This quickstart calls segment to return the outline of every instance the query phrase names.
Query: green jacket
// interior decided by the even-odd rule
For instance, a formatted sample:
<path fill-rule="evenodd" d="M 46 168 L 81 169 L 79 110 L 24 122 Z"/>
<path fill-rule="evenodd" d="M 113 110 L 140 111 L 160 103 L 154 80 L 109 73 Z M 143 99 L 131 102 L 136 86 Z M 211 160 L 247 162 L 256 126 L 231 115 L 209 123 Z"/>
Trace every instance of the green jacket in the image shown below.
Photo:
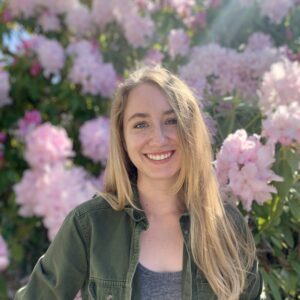
<path fill-rule="evenodd" d="M 72 300 L 81 288 L 82 300 L 103 299 L 133 300 L 139 299 L 137 283 L 134 277 L 139 255 L 139 238 L 141 231 L 146 229 L 148 225 L 144 212 L 128 207 L 121 211 L 114 211 L 104 199 L 97 197 L 80 205 L 67 216 L 57 235 L 45 254 L 39 259 L 31 275 L 29 283 L 17 292 L 15 300 Z M 182 300 L 211 299 L 217 299 L 207 281 L 192 261 L 189 244 L 189 216 L 186 212 L 179 220 L 184 238 L 184 255 L 182 279 Z M 256 264 L 253 269 L 253 273 L 249 274 L 247 288 L 240 299 L 260 299 L 262 282 Z M 235 214 L 238 222 L 244 222 L 240 214 Z"/>

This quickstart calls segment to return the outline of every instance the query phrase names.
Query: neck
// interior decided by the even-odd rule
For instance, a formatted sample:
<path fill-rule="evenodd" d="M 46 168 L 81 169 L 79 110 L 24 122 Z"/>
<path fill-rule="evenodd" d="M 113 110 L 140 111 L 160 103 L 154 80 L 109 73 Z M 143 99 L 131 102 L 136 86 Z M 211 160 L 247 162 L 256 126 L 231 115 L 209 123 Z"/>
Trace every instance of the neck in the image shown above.
<path fill-rule="evenodd" d="M 172 215 L 177 216 L 181 215 L 184 210 L 184 204 L 181 200 L 177 193 L 172 192 L 172 189 L 170 185 L 163 182 L 153 182 L 138 180 L 137 185 L 141 205 L 146 214 L 148 218 L 151 217 L 158 217 L 168 215 Z"/>

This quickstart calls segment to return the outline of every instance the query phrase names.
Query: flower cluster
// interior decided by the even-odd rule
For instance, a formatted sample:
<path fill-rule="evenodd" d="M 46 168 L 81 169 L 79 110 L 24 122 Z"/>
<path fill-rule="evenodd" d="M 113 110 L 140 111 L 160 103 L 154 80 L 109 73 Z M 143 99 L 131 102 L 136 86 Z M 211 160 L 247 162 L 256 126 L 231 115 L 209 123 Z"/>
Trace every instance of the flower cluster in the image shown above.
<path fill-rule="evenodd" d="M 16 195 L 16 201 L 20 206 L 19 214 L 26 217 L 35 215 L 43 218 L 43 224 L 48 230 L 49 239 L 53 240 L 54 237 L 67 214 L 78 205 L 91 198 L 95 194 L 96 190 L 90 182 L 87 174 L 82 168 L 76 167 L 68 167 L 60 163 L 54 165 L 43 170 L 35 169 L 25 171 L 22 179 L 14 188 Z"/>
<path fill-rule="evenodd" d="M 54 32 L 59 31 L 61 30 L 61 26 L 59 18 L 55 14 L 48 12 L 50 11 L 44 11 L 46 12 L 42 13 L 38 19 L 38 23 L 42 28 L 44 32 Z"/>
<path fill-rule="evenodd" d="M 278 142 L 286 146 L 291 146 L 295 143 L 300 145 L 300 103 L 294 102 L 289 105 L 282 105 L 278 106 L 276 110 L 272 113 L 268 114 L 262 125 L 263 128 L 262 135 L 266 136 L 271 141 L 274 143 Z"/>
<path fill-rule="evenodd" d="M 117 76 L 112 64 L 103 62 L 102 56 L 100 52 L 96 46 L 90 42 L 83 40 L 69 45 L 67 52 L 70 56 L 71 54 L 74 58 L 73 65 L 70 71 L 69 76 L 70 81 L 81 86 L 82 93 L 89 93 L 93 95 L 97 95 L 100 94 L 105 97 L 110 97 L 115 89 L 117 80 Z"/>
<path fill-rule="evenodd" d="M 20 17 L 27 18 L 46 11 L 52 14 L 62 14 L 67 12 L 71 10 L 77 6 L 79 1 L 77 0 L 66 0 L 62 1 L 58 0 L 49 1 L 45 0 L 21 0 L 23 1 L 15 0 L 10 0 L 8 3 L 11 14 L 15 17 Z"/>
<path fill-rule="evenodd" d="M 282 178 L 276 175 L 270 168 L 275 160 L 274 155 L 274 144 L 271 143 L 264 145 L 260 142 L 260 137 L 256 135 L 250 136 L 248 137 L 245 130 L 237 130 L 234 134 L 230 134 L 224 141 L 220 150 L 216 157 L 216 172 L 221 186 L 227 191 L 238 197 L 242 203 L 244 208 L 249 211 L 251 208 L 253 201 L 255 201 L 260 204 L 272 198 L 271 193 L 277 193 L 276 188 L 270 184 L 273 181 L 282 181 Z"/>
<path fill-rule="evenodd" d="M 149 40 L 152 36 L 154 31 L 154 24 L 151 18 L 147 15 L 142 17 L 139 12 L 139 7 L 134 1 L 126 0 L 104 1 L 106 0 L 94 0 L 91 13 L 93 22 L 101 29 L 102 29 L 110 22 L 114 20 L 120 25 L 124 32 L 125 37 L 132 46 L 136 48 L 146 46 Z M 126 14 L 123 12 L 126 11 Z"/>
<path fill-rule="evenodd" d="M 267 114 L 275 110 L 278 106 L 283 105 L 288 105 L 294 102 L 300 103 L 300 66 L 298 62 L 291 62 L 286 59 L 271 66 L 270 71 L 264 74 L 262 83 L 259 92 L 259 105 L 263 112 Z"/>
<path fill-rule="evenodd" d="M 68 137 L 66 132 L 64 128 L 60 128 L 56 127 L 49 123 L 45 123 L 37 127 L 26 136 L 26 144 L 25 157 L 30 166 L 34 168 L 41 169 L 45 168 L 48 165 L 52 165 L 58 162 L 63 162 L 69 157 L 73 155 L 72 148 L 72 141 Z"/>
<path fill-rule="evenodd" d="M 188 53 L 189 49 L 189 38 L 186 32 L 181 28 L 179 29 L 172 29 L 170 32 L 168 40 L 168 48 L 170 57 L 173 59 L 178 55 L 184 56 Z"/>
<path fill-rule="evenodd" d="M 38 125 L 42 122 L 42 119 L 39 111 L 35 110 L 30 110 L 32 111 L 26 111 L 24 117 L 19 120 L 18 123 L 18 128 L 17 132 L 18 136 L 22 138 L 23 139 Z"/>
<path fill-rule="evenodd" d="M 1 234 L 0 236 L 0 272 L 4 271 L 8 266 L 9 264 L 9 254 L 7 246 L 5 241 L 2 236 Z"/>
<path fill-rule="evenodd" d="M 26 146 L 25 157 L 31 168 L 25 171 L 20 182 L 15 185 L 14 189 L 16 196 L 16 201 L 20 206 L 19 215 L 26 217 L 36 215 L 42 217 L 44 226 L 48 229 L 49 240 L 53 239 L 62 222 L 71 209 L 92 197 L 98 190 L 102 189 L 103 183 L 103 174 L 98 178 L 94 178 L 88 175 L 86 171 L 82 168 L 74 166 L 70 160 L 66 159 L 72 155 L 72 143 L 64 129 L 56 127 L 49 123 L 45 123 L 38 126 L 27 134 L 25 137 Z"/>
<path fill-rule="evenodd" d="M 51 40 L 41 36 L 38 40 L 37 47 L 35 50 L 36 53 L 40 64 L 43 67 L 44 71 L 44 75 L 45 77 L 49 77 L 51 75 L 57 75 L 61 71 L 64 66 L 65 62 L 65 56 L 64 49 L 60 44 L 59 42 L 55 40 Z"/>
<path fill-rule="evenodd" d="M 270 71 L 265 73 L 259 92 L 259 104 L 262 111 L 266 118 L 262 124 L 263 129 L 262 134 L 275 143 L 278 142 L 286 146 L 291 146 L 295 143 L 300 145 L 300 66 L 298 62 L 292 62 L 287 59 L 272 65 Z"/>
<path fill-rule="evenodd" d="M 84 155 L 90 158 L 95 162 L 100 162 L 104 164 L 106 163 L 108 155 L 109 135 L 109 119 L 106 117 L 99 117 L 96 119 L 90 120 L 86 122 L 81 126 L 80 130 L 80 134 L 79 136 L 82 147 L 82 151 Z"/>
<path fill-rule="evenodd" d="M 283 18 L 286 17 L 286 16 L 294 5 L 294 0 L 266 0 L 262 1 L 258 1 L 260 7 L 261 13 L 263 16 L 267 16 L 271 21 L 278 24 L 282 22 Z"/>
<path fill-rule="evenodd" d="M 5 71 L 0 68 L 0 108 L 6 105 L 8 105 L 12 103 L 12 101 L 9 96 L 10 87 L 9 78 L 9 74 Z"/>
<path fill-rule="evenodd" d="M 249 45 L 244 52 L 238 52 L 233 49 L 225 48 L 217 44 L 210 44 L 203 46 L 197 46 L 192 48 L 189 62 L 185 65 L 181 67 L 179 71 L 181 76 L 196 90 L 198 95 L 203 95 L 204 90 L 208 93 L 217 93 L 223 95 L 236 91 L 243 96 L 250 99 L 255 97 L 259 82 L 264 73 L 273 63 L 279 59 L 279 55 L 278 51 L 270 47 L 264 36 L 264 47 L 256 47 L 256 39 L 262 39 L 261 35 L 257 37 L 250 36 Z"/>
<path fill-rule="evenodd" d="M 83 36 L 87 35 L 93 31 L 93 26 L 91 17 L 91 13 L 87 6 L 80 4 L 74 9 L 69 11 L 66 16 L 65 22 L 70 31 L 74 33 L 77 36 Z"/>

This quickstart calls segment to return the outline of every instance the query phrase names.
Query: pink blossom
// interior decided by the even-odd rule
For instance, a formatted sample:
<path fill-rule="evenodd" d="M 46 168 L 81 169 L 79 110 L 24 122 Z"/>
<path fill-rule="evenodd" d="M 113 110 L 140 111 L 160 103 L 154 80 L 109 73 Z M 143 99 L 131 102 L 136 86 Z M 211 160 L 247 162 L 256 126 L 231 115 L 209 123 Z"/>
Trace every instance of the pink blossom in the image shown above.
<path fill-rule="evenodd" d="M 42 122 L 42 119 L 39 111 L 35 110 L 31 110 L 33 111 L 26 111 L 24 117 L 18 121 L 18 135 L 23 138 L 30 132 L 38 125 Z"/>
<path fill-rule="evenodd" d="M 275 174 L 271 169 L 271 167 L 275 160 L 274 155 L 274 144 L 271 143 L 264 145 L 260 142 L 260 137 L 256 135 L 248 136 L 245 130 L 237 130 L 234 134 L 230 134 L 224 141 L 220 150 L 216 157 L 216 172 L 220 183 L 223 188 L 238 197 L 246 210 L 250 210 L 253 200 L 260 204 L 270 199 L 271 199 L 271 193 L 276 193 L 276 189 L 270 184 L 273 181 L 282 181 L 283 179 Z"/>
<path fill-rule="evenodd" d="M 273 113 L 269 113 L 266 120 L 264 120 L 262 125 L 263 129 L 262 134 L 274 143 L 278 142 L 286 146 L 290 146 L 296 143 L 300 144 L 300 102 L 294 102 L 288 105 L 279 105 Z"/>
<path fill-rule="evenodd" d="M 38 216 L 43 218 L 43 224 L 48 230 L 49 239 L 53 240 L 54 237 L 66 216 L 71 210 L 81 203 L 89 199 L 95 194 L 96 190 L 92 184 L 88 175 L 82 168 L 68 166 L 58 163 L 42 170 L 36 169 L 25 171 L 22 179 L 14 188 L 16 195 L 16 201 L 20 206 L 19 214 L 23 216 Z"/>
<path fill-rule="evenodd" d="M 145 65 L 160 65 L 162 62 L 164 58 L 164 56 L 158 49 L 152 48 L 150 49 L 149 49 L 143 61 Z"/>
<path fill-rule="evenodd" d="M 51 74 L 54 75 L 59 73 L 64 66 L 65 60 L 65 55 L 63 47 L 62 47 L 58 41 L 54 40 L 50 40 L 42 37 L 39 41 L 36 51 L 38 58 L 39 61 L 44 70 L 44 73 L 45 77 L 49 77 Z"/>
<path fill-rule="evenodd" d="M 208 44 L 208 45 L 192 47 L 189 62 L 185 65 L 179 68 L 179 72 L 182 78 L 189 82 L 194 82 L 191 86 L 196 86 L 195 81 L 204 82 L 204 91 L 209 94 L 213 93 L 215 94 L 226 95 L 235 91 L 250 100 L 255 99 L 256 93 L 260 80 L 264 73 L 280 56 L 277 49 L 265 47 L 260 49 L 254 50 L 247 49 L 243 52 L 238 52 L 234 49 L 221 47 L 219 44 Z"/>
<path fill-rule="evenodd" d="M 5 71 L 0 68 L 0 108 L 7 105 L 11 104 L 12 102 L 11 98 L 9 96 L 10 86 L 9 77 L 9 73 Z"/>
<path fill-rule="evenodd" d="M 131 46 L 135 48 L 148 46 L 147 45 L 154 32 L 154 24 L 151 18 L 146 16 L 147 17 L 142 17 L 137 14 L 130 14 L 123 17 L 122 26 L 124 30 L 125 36 L 128 41 L 131 45 Z"/>
<path fill-rule="evenodd" d="M 259 92 L 259 105 L 262 111 L 266 114 L 273 111 L 280 105 L 288 105 L 294 102 L 300 102 L 300 66 L 298 62 L 291 62 L 288 60 L 284 60 L 284 61 L 276 63 L 272 65 L 270 71 L 264 74 L 262 83 Z"/>
<path fill-rule="evenodd" d="M 83 36 L 89 34 L 91 34 L 92 27 L 91 22 L 91 13 L 87 6 L 83 5 L 80 5 L 74 9 L 69 11 L 67 14 L 65 22 L 66 22 L 67 26 L 71 32 L 75 33 L 78 36 Z"/>
<path fill-rule="evenodd" d="M 207 12 L 205 11 L 201 11 L 194 15 L 192 15 L 184 19 L 184 23 L 190 28 L 194 29 L 195 31 L 198 27 L 202 28 L 205 28 L 207 24 L 206 25 L 207 21 L 206 19 L 207 17 Z"/>
<path fill-rule="evenodd" d="M 12 19 L 12 15 L 9 9 L 4 9 L 2 13 L 2 19 L 4 23 L 8 23 L 8 22 L 12 21 L 13 17 Z"/>
<path fill-rule="evenodd" d="M 164 4 L 171 7 L 176 10 L 176 11 L 180 16 L 185 17 L 191 14 L 191 11 L 192 9 L 196 4 L 194 0 L 167 0 L 162 2 L 164 3 Z"/>
<path fill-rule="evenodd" d="M 82 93 L 91 93 L 92 95 L 96 95 L 100 94 L 105 97 L 110 97 L 113 93 L 115 89 L 116 85 L 117 79 L 116 73 L 112 65 L 108 63 L 103 63 L 101 54 L 97 48 L 95 48 L 93 44 L 86 41 L 82 41 L 77 43 L 72 44 L 68 47 L 67 52 L 68 53 L 75 56 L 74 62 L 69 74 L 69 80 L 72 82 L 81 86 Z"/>
<path fill-rule="evenodd" d="M 170 32 L 168 39 L 168 50 L 171 58 L 174 59 L 178 55 L 184 56 L 188 53 L 189 49 L 189 38 L 186 32 L 181 28 L 179 29 L 172 29 Z"/>
<path fill-rule="evenodd" d="M 114 8 L 114 1 L 100 0 L 93 0 L 92 3 L 92 9 L 91 14 L 93 23 L 97 25 L 100 29 L 102 29 L 109 23 L 114 20 L 114 14 L 113 16 Z"/>
<path fill-rule="evenodd" d="M 95 162 L 100 162 L 105 164 L 108 156 L 109 132 L 109 119 L 106 117 L 99 117 L 88 121 L 83 124 L 80 129 L 80 133 L 79 137 L 82 147 L 82 151 L 84 155 L 90 158 Z"/>
<path fill-rule="evenodd" d="M 30 166 L 36 168 L 44 168 L 46 165 L 51 164 L 49 165 L 65 160 L 69 157 L 73 155 L 72 148 L 72 141 L 68 137 L 66 130 L 63 128 L 56 127 L 49 123 L 45 123 L 32 130 L 26 137 L 26 144 L 25 157 Z"/>
<path fill-rule="evenodd" d="M 5 241 L 2 236 L 1 234 L 0 236 L 0 272 L 4 271 L 8 267 L 9 263 L 9 254 L 7 246 Z"/>
<path fill-rule="evenodd" d="M 33 16 L 35 12 L 35 0 L 21 0 L 23 1 L 17 0 L 11 0 L 9 1 L 8 2 L 8 8 L 10 11 L 13 17 L 23 17 L 27 18 Z"/>
<path fill-rule="evenodd" d="M 273 42 L 271 36 L 262 32 L 253 32 L 248 39 L 246 50 L 251 51 L 255 51 L 260 50 L 263 48 L 272 48 L 273 46 Z"/>
<path fill-rule="evenodd" d="M 221 5 L 222 1 L 223 0 L 205 0 L 204 3 L 205 7 L 207 8 L 211 7 L 209 8 L 214 8 L 214 9 L 219 7 Z"/>
<path fill-rule="evenodd" d="M 5 142 L 7 137 L 6 133 L 0 131 L 0 143 L 4 143 Z"/>
<path fill-rule="evenodd" d="M 42 28 L 44 32 L 53 32 L 60 31 L 61 27 L 60 21 L 58 17 L 54 14 L 47 11 L 46 11 L 42 13 L 38 19 L 38 23 Z"/>
<path fill-rule="evenodd" d="M 261 14 L 268 17 L 271 21 L 278 24 L 282 22 L 283 18 L 288 14 L 290 10 L 294 5 L 294 0 L 265 0 L 263 1 L 258 1 L 261 10 Z"/>
<path fill-rule="evenodd" d="M 30 68 L 30 71 L 29 71 L 32 76 L 35 77 L 39 75 L 42 70 L 42 67 L 39 62 L 35 61 L 33 61 Z"/>

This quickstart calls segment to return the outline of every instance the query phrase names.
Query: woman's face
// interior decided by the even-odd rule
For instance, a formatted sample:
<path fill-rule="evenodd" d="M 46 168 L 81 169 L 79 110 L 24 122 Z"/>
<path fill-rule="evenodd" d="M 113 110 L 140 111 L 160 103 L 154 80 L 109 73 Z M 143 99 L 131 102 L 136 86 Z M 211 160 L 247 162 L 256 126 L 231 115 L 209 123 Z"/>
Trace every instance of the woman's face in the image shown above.
<path fill-rule="evenodd" d="M 173 183 L 177 176 L 181 166 L 181 151 L 178 138 L 176 116 L 165 96 L 158 87 L 153 84 L 147 83 L 142 83 L 136 87 L 129 93 L 125 110 L 123 125 L 126 150 L 130 159 L 137 169 L 139 180 L 167 180 Z"/>

